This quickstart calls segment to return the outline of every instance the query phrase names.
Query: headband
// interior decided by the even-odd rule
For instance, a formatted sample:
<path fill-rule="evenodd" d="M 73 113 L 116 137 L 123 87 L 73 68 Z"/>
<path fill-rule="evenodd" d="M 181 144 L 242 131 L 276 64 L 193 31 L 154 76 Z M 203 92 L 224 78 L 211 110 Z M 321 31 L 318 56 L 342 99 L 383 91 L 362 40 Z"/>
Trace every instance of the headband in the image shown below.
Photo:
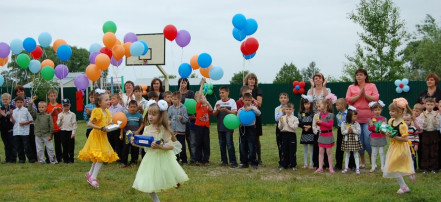
<path fill-rule="evenodd" d="M 408 104 L 407 100 L 405 98 L 399 97 L 401 98 L 397 98 L 393 100 L 393 103 L 397 105 L 399 107 L 403 109 L 406 109 L 406 107 Z"/>
<path fill-rule="evenodd" d="M 350 106 L 349 105 L 348 110 L 355 111 L 356 111 L 356 108 L 354 106 Z"/>
<path fill-rule="evenodd" d="M 377 101 L 373 101 L 368 104 L 371 109 L 374 105 L 378 103 L 381 107 L 384 107 L 386 105 L 382 102 L 384 101 L 379 100 Z"/>
<path fill-rule="evenodd" d="M 302 94 L 301 97 L 304 99 L 310 101 L 308 102 L 313 102 L 314 100 L 312 96 L 313 95 L 306 95 Z"/>

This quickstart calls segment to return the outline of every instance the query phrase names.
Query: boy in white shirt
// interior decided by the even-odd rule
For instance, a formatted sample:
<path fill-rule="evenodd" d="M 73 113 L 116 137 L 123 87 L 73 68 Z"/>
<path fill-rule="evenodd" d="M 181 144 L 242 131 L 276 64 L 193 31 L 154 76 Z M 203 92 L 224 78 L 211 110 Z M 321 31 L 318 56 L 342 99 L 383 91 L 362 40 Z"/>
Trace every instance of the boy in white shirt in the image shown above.
<path fill-rule="evenodd" d="M 11 122 L 14 124 L 13 129 L 13 134 L 15 142 L 15 146 L 18 154 L 19 159 L 19 163 L 26 163 L 25 153 L 30 163 L 35 163 L 35 156 L 32 155 L 29 136 L 30 125 L 33 121 L 32 116 L 24 106 L 24 99 L 19 96 L 15 98 L 15 103 L 18 108 L 14 109 L 11 117 Z"/>
<path fill-rule="evenodd" d="M 284 109 L 285 115 L 281 117 L 278 123 L 278 128 L 280 129 L 281 143 L 281 147 L 284 158 L 282 161 L 282 167 L 279 168 L 280 171 L 289 167 L 295 171 L 297 170 L 296 166 L 297 166 L 296 158 L 297 142 L 296 134 L 295 132 L 298 127 L 299 121 L 297 117 L 293 115 L 294 110 L 294 106 L 292 103 L 288 103 Z"/>
<path fill-rule="evenodd" d="M 75 138 L 76 128 L 77 130 L 76 114 L 70 111 L 70 100 L 68 99 L 63 99 L 62 102 L 63 108 L 63 112 L 58 114 L 58 117 L 57 124 L 60 128 L 60 132 L 62 148 L 63 162 L 66 163 L 74 163 L 74 156 Z"/>

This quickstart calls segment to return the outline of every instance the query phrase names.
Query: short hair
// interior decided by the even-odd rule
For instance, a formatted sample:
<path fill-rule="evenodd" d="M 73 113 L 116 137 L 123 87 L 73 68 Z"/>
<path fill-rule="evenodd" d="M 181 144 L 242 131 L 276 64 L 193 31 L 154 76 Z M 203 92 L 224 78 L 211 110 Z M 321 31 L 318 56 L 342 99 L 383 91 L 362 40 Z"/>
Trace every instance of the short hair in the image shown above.
<path fill-rule="evenodd" d="M 94 91 L 90 91 L 88 95 L 90 98 L 90 96 L 94 96 Z"/>
<path fill-rule="evenodd" d="M 1 98 L 7 97 L 7 98 L 11 99 L 11 95 L 8 93 L 3 93 L 1 96 Z"/>
<path fill-rule="evenodd" d="M 186 78 L 179 78 L 178 83 L 178 89 L 180 89 L 181 82 L 184 81 L 188 84 L 187 85 L 186 87 L 188 91 L 190 88 L 190 84 L 188 79 Z"/>
<path fill-rule="evenodd" d="M 424 110 L 424 108 L 422 104 L 418 103 L 416 103 L 413 107 L 413 109 L 418 109 L 422 111 Z"/>
<path fill-rule="evenodd" d="M 131 100 L 128 105 L 130 106 L 131 105 L 136 105 L 137 107 L 138 104 L 136 100 Z"/>
<path fill-rule="evenodd" d="M 435 103 L 435 98 L 429 97 L 424 99 L 425 103 Z"/>
<path fill-rule="evenodd" d="M 427 74 L 426 81 L 431 78 L 433 78 L 435 81 L 435 85 L 438 85 L 439 81 L 439 77 L 436 75 L 438 74 L 432 73 L 431 72 L 428 76 Z"/>
<path fill-rule="evenodd" d="M 38 105 L 43 104 L 47 105 L 46 101 L 39 101 Z"/>
<path fill-rule="evenodd" d="M 48 97 L 50 94 L 54 94 L 58 95 L 58 91 L 54 89 L 50 89 L 47 94 Z"/>
<path fill-rule="evenodd" d="M 407 113 L 403 114 L 403 119 L 406 119 L 406 116 L 408 118 L 409 116 L 412 120 L 412 115 L 410 113 Z"/>
<path fill-rule="evenodd" d="M 178 98 L 176 99 L 181 100 L 182 95 L 181 94 L 179 91 L 177 91 L 173 93 L 172 96 L 173 97 Z"/>
<path fill-rule="evenodd" d="M 150 93 L 149 91 L 147 95 L 148 99 L 155 98 L 159 98 L 158 94 L 154 91 L 150 91 Z"/>
<path fill-rule="evenodd" d="M 137 91 L 142 92 L 143 91 L 141 86 L 138 85 L 134 87 L 133 92 Z"/>
<path fill-rule="evenodd" d="M 160 84 L 159 89 L 160 92 L 164 92 L 164 88 L 162 84 L 162 81 L 158 78 L 154 78 L 151 82 L 151 84 L 149 90 L 150 92 L 155 90 L 153 88 L 153 84 L 155 81 L 159 81 Z"/>
<path fill-rule="evenodd" d="M 254 87 L 258 87 L 258 81 L 257 76 L 253 73 L 249 73 L 249 75 L 248 73 L 244 79 L 244 85 L 248 85 L 248 79 L 255 79 L 255 83 Z"/>
<path fill-rule="evenodd" d="M 337 98 L 336 104 L 340 104 L 344 105 L 344 108 L 346 108 L 347 104 L 347 102 L 345 98 L 339 98 L 338 100 Z"/>
<path fill-rule="evenodd" d="M 322 73 L 318 73 L 318 72 L 314 74 L 312 78 L 314 81 L 315 77 L 319 77 L 324 81 L 325 78 L 324 77 Z"/>
<path fill-rule="evenodd" d="M 368 74 L 366 70 L 364 69 L 358 69 L 355 73 L 355 77 L 356 75 L 356 74 L 361 73 L 365 75 L 366 76 L 365 83 L 370 83 Z M 357 87 L 358 83 L 356 79 L 353 80 L 355 80 L 354 83 Z"/>
<path fill-rule="evenodd" d="M 165 91 L 164 93 L 164 97 L 168 95 L 171 95 L 172 97 L 173 93 L 174 92 L 169 91 Z"/>
<path fill-rule="evenodd" d="M 287 103 L 286 108 L 293 108 L 294 110 L 294 104 L 292 103 Z"/>
<path fill-rule="evenodd" d="M 130 81 L 126 81 L 124 85 L 124 86 L 128 84 L 132 84 L 130 85 L 135 86 L 134 83 L 135 82 Z"/>
<path fill-rule="evenodd" d="M 246 86 L 242 86 L 240 91 L 243 92 L 247 91 L 248 90 L 252 90 L 249 86 L 245 85 Z"/>
<path fill-rule="evenodd" d="M 18 85 L 14 87 L 14 94 L 16 95 L 18 91 L 24 91 L 25 90 L 23 86 L 22 85 Z"/>
<path fill-rule="evenodd" d="M 20 96 L 16 96 L 18 97 L 15 97 L 15 102 L 20 101 L 24 101 L 24 98 Z"/>
<path fill-rule="evenodd" d="M 120 98 L 120 97 L 119 93 L 118 93 L 111 94 L 111 97 L 117 97 L 118 101 Z"/>
<path fill-rule="evenodd" d="M 253 98 L 251 94 L 249 93 L 245 93 L 243 97 L 243 99 L 247 98 L 248 99 L 252 99 Z"/>
<path fill-rule="evenodd" d="M 219 89 L 219 91 L 224 90 L 222 91 L 229 92 L 229 88 L 226 86 L 221 86 Z"/>

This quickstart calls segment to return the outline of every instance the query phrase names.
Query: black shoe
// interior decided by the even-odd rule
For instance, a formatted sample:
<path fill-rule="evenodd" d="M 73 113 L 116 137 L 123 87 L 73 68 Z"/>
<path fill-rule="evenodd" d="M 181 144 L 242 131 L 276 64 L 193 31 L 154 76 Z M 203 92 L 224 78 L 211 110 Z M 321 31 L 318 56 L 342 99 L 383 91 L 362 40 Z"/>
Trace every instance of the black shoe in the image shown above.
<path fill-rule="evenodd" d="M 258 165 L 252 165 L 252 167 L 255 171 L 258 167 Z"/>
<path fill-rule="evenodd" d="M 19 163 L 25 163 L 25 160 L 19 160 Z"/>
<path fill-rule="evenodd" d="M 30 162 L 28 163 L 35 163 L 37 161 L 33 159 L 28 161 Z"/>
<path fill-rule="evenodd" d="M 342 168 L 336 166 L 335 165 L 333 169 L 336 170 L 342 170 Z"/>
<path fill-rule="evenodd" d="M 262 165 L 263 164 L 262 160 L 258 160 L 258 165 Z"/>
<path fill-rule="evenodd" d="M 241 164 L 240 163 L 239 168 L 248 168 L 250 166 L 247 164 Z"/>
<path fill-rule="evenodd" d="M 237 168 L 238 166 L 238 164 L 236 163 L 232 163 L 230 166 L 230 168 Z"/>
<path fill-rule="evenodd" d="M 221 165 L 223 167 L 229 166 L 228 165 L 228 163 L 223 162 Z"/>
<path fill-rule="evenodd" d="M 186 162 L 182 162 L 182 166 L 187 166 L 189 164 Z"/>

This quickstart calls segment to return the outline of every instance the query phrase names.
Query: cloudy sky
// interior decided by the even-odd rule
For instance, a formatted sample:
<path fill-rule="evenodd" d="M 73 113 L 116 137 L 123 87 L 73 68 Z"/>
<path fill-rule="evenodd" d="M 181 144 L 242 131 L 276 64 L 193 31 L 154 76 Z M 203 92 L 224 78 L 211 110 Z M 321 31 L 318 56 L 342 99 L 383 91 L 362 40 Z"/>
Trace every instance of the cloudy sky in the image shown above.
<path fill-rule="evenodd" d="M 189 45 L 182 49 L 175 43 L 166 42 L 166 61 L 165 70 L 170 74 L 178 74 L 177 69 L 182 62 L 189 62 L 191 56 L 205 52 L 213 57 L 213 65 L 222 67 L 225 73 L 223 78 L 213 83 L 228 83 L 233 74 L 243 69 L 256 73 L 262 83 L 271 83 L 284 63 L 292 63 L 301 68 L 306 67 L 311 61 L 315 61 L 324 74 L 337 77 L 341 75 L 343 65 L 346 61 L 345 54 L 353 54 L 358 39 L 357 31 L 361 31 L 360 27 L 347 19 L 348 13 L 354 10 L 358 1 L 346 0 L 312 0 L 308 1 L 290 0 L 261 1 L 255 0 L 225 0 L 221 1 L 169 0 L 156 1 L 146 0 L 119 1 L 115 0 L 81 0 L 70 1 L 50 0 L 2 0 L 0 42 L 8 43 L 15 38 L 23 39 L 27 37 L 37 38 L 41 32 L 49 32 L 54 39 L 62 38 L 70 45 L 88 49 L 92 43 L 102 43 L 102 26 L 104 22 L 110 20 L 115 22 L 118 29 L 116 35 L 121 41 L 127 32 L 142 33 L 160 33 L 167 24 L 174 24 L 178 30 L 184 29 L 190 32 L 192 39 Z M 254 59 L 244 63 L 240 48 L 240 43 L 232 37 L 232 17 L 239 12 L 249 18 L 253 18 L 257 21 L 259 28 L 253 36 L 258 39 L 260 46 Z M 400 9 L 402 19 L 406 21 L 406 29 L 411 32 L 415 32 L 415 25 L 422 22 L 426 14 L 431 14 L 439 21 L 441 17 L 441 0 L 396 0 L 396 4 Z M 121 67 L 117 73 L 131 80 L 154 77 L 161 74 L 154 65 L 141 67 Z"/>

